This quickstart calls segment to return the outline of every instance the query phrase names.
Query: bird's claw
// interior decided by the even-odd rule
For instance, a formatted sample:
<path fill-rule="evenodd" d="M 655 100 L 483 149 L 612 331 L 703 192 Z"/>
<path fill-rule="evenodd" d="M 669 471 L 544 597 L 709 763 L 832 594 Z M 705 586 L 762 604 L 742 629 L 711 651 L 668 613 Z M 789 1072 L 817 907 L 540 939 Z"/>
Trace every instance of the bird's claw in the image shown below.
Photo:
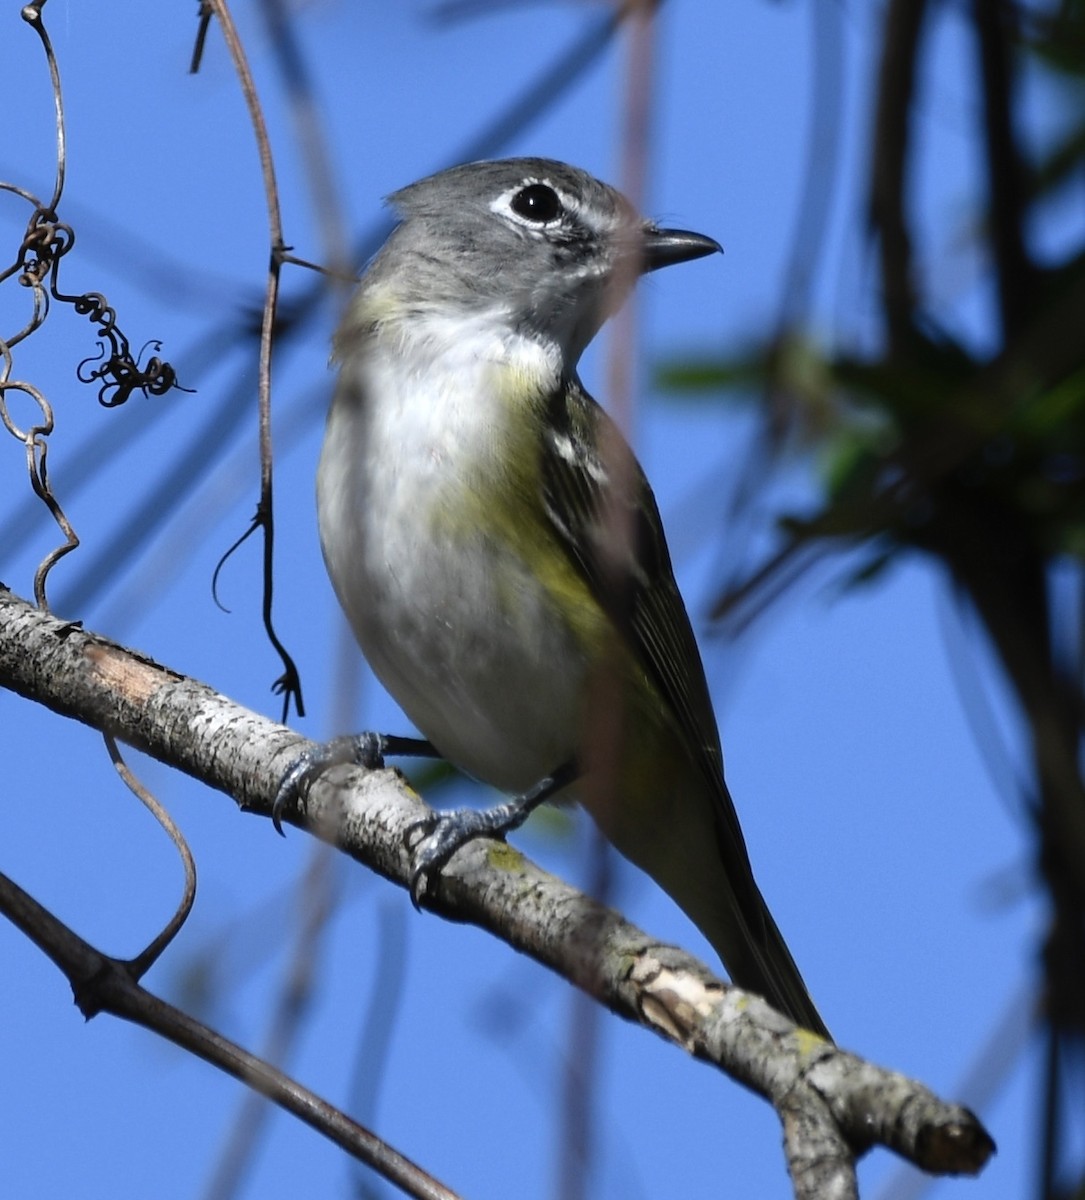
<path fill-rule="evenodd" d="M 360 734 L 340 737 L 305 749 L 293 762 L 281 778 L 272 807 L 271 814 L 274 829 L 282 836 L 286 836 L 282 827 L 283 813 L 292 799 L 305 797 L 316 778 L 332 766 L 350 763 L 373 770 L 383 767 L 386 738 L 379 733 L 365 732 Z"/>
<path fill-rule="evenodd" d="M 449 814 L 431 812 L 425 817 L 411 824 L 406 830 L 404 840 L 411 853 L 411 863 L 408 881 L 410 898 L 415 910 L 421 911 L 422 894 L 428 889 L 428 880 L 431 873 L 439 872 L 454 852 L 457 846 L 445 849 L 442 837 L 442 827 L 447 828 L 446 819 Z"/>
<path fill-rule="evenodd" d="M 503 821 L 495 819 L 495 810 L 460 809 L 441 813 L 432 812 L 407 828 L 404 839 L 411 852 L 411 867 L 409 877 L 409 892 L 413 906 L 420 911 L 422 895 L 428 890 L 429 879 L 440 871 L 457 851 L 479 836 L 504 836 Z M 422 836 L 416 841 L 412 840 L 420 831 Z"/>
<path fill-rule="evenodd" d="M 271 817 L 274 829 L 281 836 L 286 837 L 282 826 L 282 816 L 287 804 L 295 795 L 300 796 L 307 776 L 312 768 L 311 755 L 304 751 L 289 767 L 280 780 L 271 811 Z"/>

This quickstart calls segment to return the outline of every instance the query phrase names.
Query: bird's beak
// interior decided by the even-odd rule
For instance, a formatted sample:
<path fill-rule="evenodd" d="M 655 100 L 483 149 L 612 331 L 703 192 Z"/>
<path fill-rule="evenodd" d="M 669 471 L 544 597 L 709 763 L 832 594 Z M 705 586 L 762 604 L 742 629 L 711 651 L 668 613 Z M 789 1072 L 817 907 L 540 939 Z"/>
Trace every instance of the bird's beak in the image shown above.
<path fill-rule="evenodd" d="M 713 238 L 690 231 L 660 228 L 651 223 L 646 223 L 644 227 L 643 258 L 643 272 L 647 273 L 666 266 L 693 260 L 710 254 L 723 251 L 719 243 Z"/>

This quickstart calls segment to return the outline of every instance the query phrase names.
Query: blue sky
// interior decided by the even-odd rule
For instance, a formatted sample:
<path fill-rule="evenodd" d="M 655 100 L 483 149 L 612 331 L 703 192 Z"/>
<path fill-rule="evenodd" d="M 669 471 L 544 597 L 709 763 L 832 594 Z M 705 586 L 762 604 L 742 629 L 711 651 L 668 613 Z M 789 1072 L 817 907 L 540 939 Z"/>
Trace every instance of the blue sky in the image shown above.
<path fill-rule="evenodd" d="M 1040 906 L 1031 892 L 1024 824 L 976 743 L 959 687 L 990 705 L 1011 763 L 1018 751 L 1004 689 L 937 572 L 915 557 L 865 589 L 844 592 L 831 569 L 814 576 L 735 644 L 702 637 L 732 785 L 760 883 L 828 1023 L 842 1044 L 956 1099 L 1001 1019 L 1028 1015 Z M 232 70 L 213 28 L 201 74 L 188 76 L 194 5 L 81 5 L 52 0 L 45 11 L 64 76 L 70 155 L 63 213 L 79 237 L 63 268 L 66 289 L 105 291 L 134 345 L 158 337 L 188 388 L 105 412 L 72 373 L 95 344 L 82 320 L 57 305 L 45 329 L 16 351 L 17 373 L 42 385 L 58 413 L 49 462 L 55 487 L 85 543 L 51 578 L 53 605 L 272 716 L 279 708 L 268 688 L 279 669 L 259 629 L 259 555 L 253 543 L 228 562 L 219 585 L 228 616 L 209 595 L 214 563 L 244 527 L 256 501 L 255 392 L 235 322 L 261 295 L 268 243 L 255 152 Z M 648 210 L 666 221 L 717 236 L 727 253 L 649 278 L 639 291 L 640 389 L 634 436 L 670 530 L 680 582 L 699 631 L 733 542 L 727 543 L 730 490 L 748 460 L 753 421 L 736 405 L 662 399 L 650 387 L 653 363 L 747 346 L 773 325 L 799 210 L 809 134 L 814 36 L 809 5 L 672 0 L 658 22 Z M 569 988 L 483 934 L 413 913 L 404 894 L 350 865 L 326 864 L 342 901 L 324 939 L 310 1015 L 288 1069 L 333 1101 L 350 1106 L 352 1064 L 375 988 L 395 1017 L 377 1106 L 362 1118 L 451 1186 L 472 1197 L 553 1196 L 560 1150 L 562 1076 L 575 1009 Z M 13 1197 L 200 1195 L 241 1098 L 240 1086 L 146 1034 L 103 1017 L 84 1025 L 56 968 L 8 926 L 0 923 L 1 1176 Z M 443 164 L 603 11 L 579 4 L 523 6 L 452 24 L 436 23 L 427 4 L 356 6 L 328 1 L 295 6 L 352 238 L 377 226 L 381 196 Z M 7 784 L 3 869 L 103 951 L 133 955 L 172 911 L 181 874 L 170 846 L 115 779 L 97 735 L 0 693 Z M 768 1106 L 651 1036 L 601 1013 L 596 1152 L 586 1193 L 594 1198 L 688 1194 L 788 1195 L 776 1120 Z M 196 967 L 213 964 L 203 1015 L 229 1035 L 258 1050 L 299 930 L 298 883 L 315 849 L 308 839 L 238 815 L 228 800 L 143 759 L 137 765 L 189 836 L 201 876 L 194 918 L 146 984 L 171 998 L 189 996 Z M 336 307 L 325 301 L 277 364 L 278 627 L 303 671 L 309 717 L 294 726 L 317 738 L 347 725 L 403 730 L 395 707 L 363 673 L 354 718 L 333 691 L 355 652 L 344 639 L 317 545 L 312 483 L 330 377 L 326 362 Z M 962 241 L 975 205 L 974 108 L 960 64 L 967 49 L 949 13 L 940 18 L 920 114 L 922 250 L 956 328 L 983 346 L 990 309 Z M 836 343 L 869 347 L 876 333 L 861 179 L 878 23 L 870 7 L 834 9 L 842 55 L 839 169 L 809 315 L 812 332 Z M 499 152 L 548 154 L 618 179 L 622 45 Z M 42 193 L 52 185 L 51 102 L 37 45 L 14 9 L 3 20 L 8 110 L 0 176 Z M 287 240 L 303 258 L 321 259 L 326 249 L 257 5 L 238 3 L 236 13 L 265 103 L 280 175 Z M 1002 1089 L 982 1113 L 1001 1150 L 979 1182 L 938 1182 L 934 1196 L 1018 1196 L 1033 1162 L 1035 1048 L 1019 1053 Z M 345 1195 L 351 1171 L 338 1151 L 276 1114 L 242 1195 Z M 133 517 L 191 439 L 196 461 L 226 451 L 169 498 L 173 516 L 142 555 L 108 569 L 109 586 L 68 608 L 93 555 Z M 623 864 L 612 900 L 639 924 L 714 961 L 709 947 L 663 894 Z M 516 842 L 563 877 L 584 881 L 590 857 L 586 820 L 528 828 Z M 809 503 L 815 466 L 797 456 L 759 503 L 745 556 L 765 547 L 775 506 Z M 22 595 L 54 535 L 44 516 L 20 525 L 0 577 Z M 7 513 L 26 498 L 21 447 L 0 437 L 0 481 Z M 879 1196 L 900 1168 L 880 1151 L 860 1166 L 864 1195 Z M 17 245 L 26 208 L 0 194 L 2 260 Z M 0 288 L 0 333 L 22 324 L 26 296 L 10 283 Z M 582 367 L 588 388 L 604 400 L 605 337 Z M 84 488 L 74 478 L 102 430 L 113 435 Z M 379 946 L 382 928 L 403 952 L 402 983 Z M 287 272 L 286 299 L 311 292 L 311 276 Z"/>

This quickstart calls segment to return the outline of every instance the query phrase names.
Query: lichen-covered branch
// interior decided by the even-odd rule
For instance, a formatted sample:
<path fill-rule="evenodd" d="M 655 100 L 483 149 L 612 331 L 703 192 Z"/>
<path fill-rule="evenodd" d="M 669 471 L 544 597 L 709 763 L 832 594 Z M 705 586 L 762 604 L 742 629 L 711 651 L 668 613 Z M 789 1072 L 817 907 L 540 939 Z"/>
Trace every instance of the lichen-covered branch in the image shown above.
<path fill-rule="evenodd" d="M 797 1197 L 857 1196 L 854 1167 L 856 1156 L 874 1144 L 884 1145 L 926 1170 L 943 1174 L 979 1172 L 993 1151 L 993 1142 L 973 1113 L 940 1100 L 916 1082 L 862 1060 L 791 1024 L 760 999 L 722 982 L 696 959 L 678 949 L 658 943 L 616 914 L 542 871 L 505 844 L 479 840 L 456 854 L 426 895 L 427 906 L 453 920 L 475 923 L 554 970 L 620 1015 L 665 1037 L 769 1100 L 780 1115 Z M 205 685 L 39 610 L 0 588 L 0 684 L 62 714 L 98 728 L 232 796 L 242 809 L 268 817 L 280 777 L 305 743 L 289 730 L 228 700 Z M 409 830 L 428 811 L 396 772 L 337 768 L 316 784 L 286 819 L 339 847 L 352 857 L 406 888 L 410 876 Z"/>

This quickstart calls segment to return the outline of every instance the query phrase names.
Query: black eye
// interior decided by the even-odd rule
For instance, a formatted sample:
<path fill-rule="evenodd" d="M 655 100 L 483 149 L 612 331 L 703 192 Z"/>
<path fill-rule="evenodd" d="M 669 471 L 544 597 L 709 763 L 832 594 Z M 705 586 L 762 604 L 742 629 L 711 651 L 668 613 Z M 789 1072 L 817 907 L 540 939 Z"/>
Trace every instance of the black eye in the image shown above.
<path fill-rule="evenodd" d="M 526 186 L 512 197 L 510 204 L 512 211 L 523 218 L 538 224 L 545 224 L 557 218 L 562 213 L 562 207 L 556 192 L 545 184 L 537 183 Z"/>

